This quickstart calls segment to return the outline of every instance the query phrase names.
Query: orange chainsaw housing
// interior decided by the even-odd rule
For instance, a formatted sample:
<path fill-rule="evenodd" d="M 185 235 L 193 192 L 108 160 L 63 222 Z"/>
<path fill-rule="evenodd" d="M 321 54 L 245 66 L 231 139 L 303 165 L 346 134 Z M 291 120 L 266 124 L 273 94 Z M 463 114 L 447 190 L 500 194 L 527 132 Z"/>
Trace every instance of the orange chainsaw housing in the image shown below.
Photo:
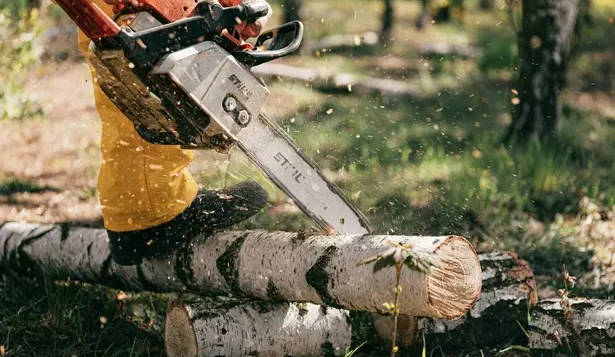
<path fill-rule="evenodd" d="M 102 38 L 111 38 L 117 35 L 120 31 L 120 27 L 95 4 L 90 0 L 56 0 L 58 4 L 79 27 L 85 34 L 89 38 L 95 42 L 99 42 Z M 170 23 L 190 16 L 193 12 L 200 0 L 139 0 L 139 11 L 147 11 L 164 22 Z M 245 24 L 240 24 L 229 34 L 226 30 L 221 34 L 236 45 L 244 49 L 251 49 L 252 46 L 242 41 L 241 32 Z"/>

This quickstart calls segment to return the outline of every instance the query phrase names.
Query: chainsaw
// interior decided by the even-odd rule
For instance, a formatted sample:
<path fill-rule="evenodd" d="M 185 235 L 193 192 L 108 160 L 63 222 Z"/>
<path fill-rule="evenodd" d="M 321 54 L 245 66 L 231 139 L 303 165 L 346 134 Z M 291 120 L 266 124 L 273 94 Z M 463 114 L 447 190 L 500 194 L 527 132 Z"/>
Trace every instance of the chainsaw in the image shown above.
<path fill-rule="evenodd" d="M 255 1 L 231 7 L 223 7 L 215 0 L 141 0 L 137 11 L 121 12 L 112 19 L 89 0 L 55 0 L 90 40 L 89 58 L 98 75 L 96 81 L 107 96 L 131 121 L 139 135 L 147 142 L 164 145 L 176 145 L 188 149 L 213 149 L 225 151 L 235 144 L 284 192 L 296 203 L 299 208 L 327 232 L 343 234 L 365 234 L 371 232 L 367 218 L 343 196 L 340 189 L 323 175 L 317 165 L 302 152 L 288 135 L 262 111 L 270 92 L 262 80 L 251 72 L 250 68 L 291 54 L 299 48 L 303 37 L 303 24 L 296 20 L 262 33 L 253 45 L 243 42 L 238 26 L 252 22 L 268 14 L 270 7 L 263 1 Z"/>

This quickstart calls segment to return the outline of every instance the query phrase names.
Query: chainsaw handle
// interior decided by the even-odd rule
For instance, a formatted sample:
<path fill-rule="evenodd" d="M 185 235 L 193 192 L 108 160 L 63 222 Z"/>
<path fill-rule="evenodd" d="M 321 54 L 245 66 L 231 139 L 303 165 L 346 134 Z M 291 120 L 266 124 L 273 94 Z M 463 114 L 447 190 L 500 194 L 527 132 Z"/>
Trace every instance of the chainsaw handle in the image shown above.
<path fill-rule="evenodd" d="M 298 50 L 303 39 L 303 34 L 304 30 L 303 25 L 300 21 L 292 21 L 281 26 L 262 33 L 257 39 L 255 45 L 256 50 L 250 51 L 236 51 L 231 54 L 241 62 L 250 66 L 255 66 L 286 56 L 291 54 Z M 261 49 L 267 41 L 271 41 L 267 48 Z"/>
<path fill-rule="evenodd" d="M 104 38 L 111 38 L 117 35 L 120 31 L 120 27 L 95 4 L 90 0 L 56 0 L 57 3 L 65 12 L 78 26 L 85 34 L 90 39 L 97 42 Z"/>
<path fill-rule="evenodd" d="M 212 20 L 219 24 L 219 27 L 226 28 L 231 28 L 238 25 L 243 22 L 251 23 L 262 17 L 266 16 L 269 12 L 269 5 L 264 1 L 254 1 L 230 7 L 222 7 L 218 2 L 201 1 L 196 8 L 197 13 L 202 16 L 211 16 Z"/>

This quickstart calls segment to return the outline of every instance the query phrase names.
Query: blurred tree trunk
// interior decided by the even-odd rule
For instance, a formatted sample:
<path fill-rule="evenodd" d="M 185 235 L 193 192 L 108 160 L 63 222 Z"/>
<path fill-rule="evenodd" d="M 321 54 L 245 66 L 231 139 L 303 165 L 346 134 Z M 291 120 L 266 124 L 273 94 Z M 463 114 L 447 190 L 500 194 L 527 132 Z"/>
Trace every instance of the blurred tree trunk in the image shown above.
<path fill-rule="evenodd" d="M 391 39 L 391 35 L 393 27 L 394 21 L 394 15 L 393 0 L 384 0 L 384 4 L 385 6 L 384 11 L 382 17 L 382 24 L 381 35 L 382 43 L 385 45 L 389 43 Z"/>
<path fill-rule="evenodd" d="M 479 2 L 479 6 L 481 10 L 489 10 L 493 9 L 495 4 L 495 0 L 480 0 Z"/>
<path fill-rule="evenodd" d="M 284 3 L 284 12 L 283 14 L 284 18 L 284 22 L 299 21 L 303 21 L 303 0 L 284 0 L 283 5 Z M 301 46 L 296 54 L 304 53 L 305 47 L 302 42 Z"/>
<path fill-rule="evenodd" d="M 544 141 L 555 136 L 561 110 L 560 93 L 565 84 L 565 76 L 573 44 L 573 35 L 579 13 L 580 0 L 522 0 L 522 11 L 523 15 L 522 26 L 518 34 L 519 62 L 519 71 L 516 85 L 513 92 L 517 97 L 513 98 L 512 122 L 504 139 L 506 143 L 517 142 Z"/>
<path fill-rule="evenodd" d="M 302 21 L 303 0 L 284 0 L 284 22 L 288 22 L 297 20 Z"/>
<path fill-rule="evenodd" d="M 421 0 L 421 11 L 418 19 L 416 25 L 417 29 L 421 30 L 422 29 L 426 27 L 431 21 L 432 20 L 431 16 L 430 7 L 430 0 Z"/>

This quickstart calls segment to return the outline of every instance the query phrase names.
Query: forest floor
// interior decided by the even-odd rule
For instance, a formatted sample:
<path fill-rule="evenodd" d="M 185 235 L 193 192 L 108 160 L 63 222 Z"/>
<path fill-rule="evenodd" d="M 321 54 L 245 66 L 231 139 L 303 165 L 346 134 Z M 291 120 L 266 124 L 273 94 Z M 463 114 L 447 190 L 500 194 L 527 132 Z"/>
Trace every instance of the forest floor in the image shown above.
<path fill-rule="evenodd" d="M 471 3 L 462 20 L 429 26 L 422 33 L 413 28 L 419 12 L 418 2 L 396 2 L 397 18 L 392 45 L 351 47 L 285 59 L 285 63 L 333 72 L 404 81 L 419 88 L 421 97 L 394 98 L 319 91 L 302 83 L 278 79 L 267 81 L 272 94 L 266 110 L 369 217 L 378 233 L 431 235 L 455 233 L 465 236 L 480 250 L 513 250 L 529 261 L 539 281 L 539 297 L 553 297 L 562 284 L 562 266 L 579 278 L 571 296 L 611 297 L 615 288 L 615 113 L 615 23 L 615 3 L 603 0 L 593 2 L 593 25 L 585 28 L 569 73 L 559 138 L 544 146 L 504 147 L 500 136 L 510 122 L 515 72 L 515 35 L 506 8 L 482 13 Z M 71 221 L 97 227 L 102 225 L 96 193 L 97 170 L 100 164 L 100 125 L 93 101 L 88 67 L 76 51 L 74 31 L 49 43 L 47 60 L 32 74 L 27 87 L 38 95 L 45 108 L 44 117 L 22 121 L 0 122 L 0 163 L 0 220 L 42 222 Z M 29 282 L 6 273 L 0 283 L 0 345 L 7 356 L 59 356 L 88 355 L 113 356 L 162 355 L 161 315 L 170 296 L 151 294 L 132 294 L 71 282 Z M 259 180 L 271 195 L 268 208 L 239 227 L 284 230 L 315 229 L 309 220 L 236 149 L 229 154 L 198 152 L 190 169 L 201 184 L 219 189 L 250 177 Z M 381 1 L 362 2 L 317 0 L 308 2 L 306 27 L 308 38 L 314 39 L 341 32 L 354 34 L 378 30 Z M 483 54 L 473 57 L 420 55 L 423 44 L 444 43 L 477 47 Z"/>

